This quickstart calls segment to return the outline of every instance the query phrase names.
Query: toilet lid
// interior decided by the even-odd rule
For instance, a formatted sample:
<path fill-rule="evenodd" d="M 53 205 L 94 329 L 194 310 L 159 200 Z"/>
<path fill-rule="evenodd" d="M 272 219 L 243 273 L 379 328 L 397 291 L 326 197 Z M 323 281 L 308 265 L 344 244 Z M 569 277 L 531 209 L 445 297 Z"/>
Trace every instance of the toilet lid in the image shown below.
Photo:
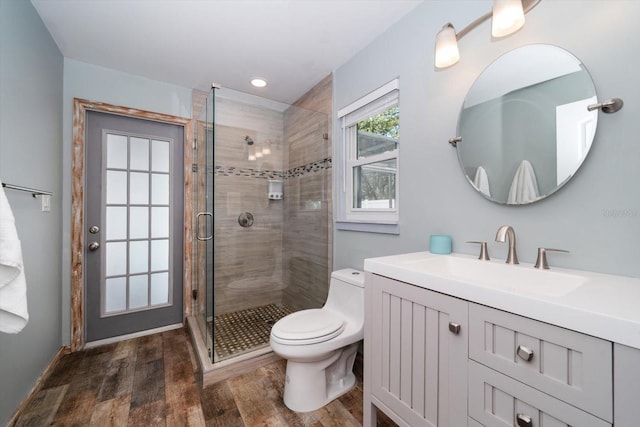
<path fill-rule="evenodd" d="M 308 344 L 320 342 L 328 340 L 340 334 L 344 329 L 344 320 L 339 316 L 326 310 L 320 309 L 309 309 L 296 312 L 284 317 L 277 322 L 272 329 L 271 333 L 273 336 L 282 340 L 293 341 Z"/>

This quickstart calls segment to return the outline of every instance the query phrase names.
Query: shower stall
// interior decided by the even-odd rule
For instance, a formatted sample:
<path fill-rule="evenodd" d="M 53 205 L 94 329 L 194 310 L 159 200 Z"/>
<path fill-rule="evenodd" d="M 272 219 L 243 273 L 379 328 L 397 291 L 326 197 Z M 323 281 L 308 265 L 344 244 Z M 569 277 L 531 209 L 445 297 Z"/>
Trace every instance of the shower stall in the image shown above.
<path fill-rule="evenodd" d="M 328 291 L 329 273 L 329 255 L 331 166 L 327 114 L 227 89 L 213 88 L 208 94 L 196 121 L 193 171 L 194 193 L 193 304 L 197 327 L 212 367 L 224 361 L 242 360 L 270 353 L 269 336 L 272 324 L 291 311 L 322 306 Z"/>

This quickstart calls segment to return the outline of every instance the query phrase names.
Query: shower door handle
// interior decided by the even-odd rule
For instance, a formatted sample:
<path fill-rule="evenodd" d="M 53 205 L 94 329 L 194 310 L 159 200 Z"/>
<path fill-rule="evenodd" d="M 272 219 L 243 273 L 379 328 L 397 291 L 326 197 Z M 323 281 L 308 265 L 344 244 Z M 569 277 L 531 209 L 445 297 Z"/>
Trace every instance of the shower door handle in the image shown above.
<path fill-rule="evenodd" d="M 213 214 L 210 212 L 201 212 L 197 214 L 196 219 L 196 236 L 197 240 L 202 241 L 207 241 L 212 239 L 213 237 L 213 230 L 210 235 L 204 237 L 200 236 L 200 218 L 203 216 L 209 216 L 213 221 Z"/>

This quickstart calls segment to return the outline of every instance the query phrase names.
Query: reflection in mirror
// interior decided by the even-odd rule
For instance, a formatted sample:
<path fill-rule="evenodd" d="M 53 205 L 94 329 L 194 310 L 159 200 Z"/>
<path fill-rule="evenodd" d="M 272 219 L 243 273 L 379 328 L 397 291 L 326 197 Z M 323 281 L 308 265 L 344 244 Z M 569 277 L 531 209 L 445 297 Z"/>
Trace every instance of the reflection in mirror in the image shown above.
<path fill-rule="evenodd" d="M 458 158 L 464 173 L 475 188 L 488 199 L 503 204 L 528 204 L 542 199 L 555 192 L 573 176 L 584 160 L 592 144 L 597 124 L 597 111 L 587 111 L 587 105 L 597 102 L 595 87 L 587 71 L 578 59 L 568 52 L 555 46 L 538 44 L 521 47 L 504 55 L 488 66 L 477 79 L 466 96 L 458 121 L 458 134 L 462 139 L 457 145 Z"/>

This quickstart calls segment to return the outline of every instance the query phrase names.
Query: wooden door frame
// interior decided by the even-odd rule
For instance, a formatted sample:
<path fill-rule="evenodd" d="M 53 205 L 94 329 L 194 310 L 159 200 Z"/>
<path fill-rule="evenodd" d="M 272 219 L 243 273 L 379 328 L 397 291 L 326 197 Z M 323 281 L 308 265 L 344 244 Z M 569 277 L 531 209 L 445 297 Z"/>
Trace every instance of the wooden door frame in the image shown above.
<path fill-rule="evenodd" d="M 192 156 L 193 124 L 192 119 L 158 113 L 132 108 L 74 98 L 73 105 L 72 175 L 71 218 L 71 351 L 83 350 L 85 343 L 85 274 L 84 270 L 85 220 L 85 133 L 86 115 L 87 111 L 95 111 L 183 126 L 184 131 L 184 174 L 183 263 L 183 319 L 192 314 L 192 271 L 193 209 Z"/>

